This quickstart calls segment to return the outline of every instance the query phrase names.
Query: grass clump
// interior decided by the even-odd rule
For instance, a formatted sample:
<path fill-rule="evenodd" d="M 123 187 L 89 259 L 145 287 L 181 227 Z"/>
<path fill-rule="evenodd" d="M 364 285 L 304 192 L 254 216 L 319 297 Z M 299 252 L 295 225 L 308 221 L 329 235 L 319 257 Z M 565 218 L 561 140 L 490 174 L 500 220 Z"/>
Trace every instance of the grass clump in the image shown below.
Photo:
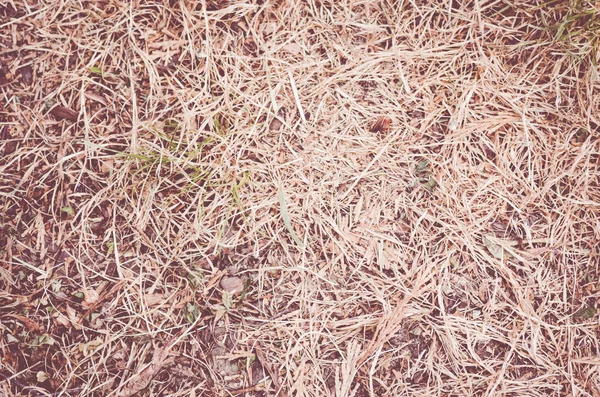
<path fill-rule="evenodd" d="M 363 396 L 598 395 L 598 264 L 600 153 L 597 4 L 589 1 L 477 1 L 344 2 L 182 1 L 28 2 L 16 0 L 0 5 L 0 270 L 0 396 L 77 395 L 102 396 Z"/>

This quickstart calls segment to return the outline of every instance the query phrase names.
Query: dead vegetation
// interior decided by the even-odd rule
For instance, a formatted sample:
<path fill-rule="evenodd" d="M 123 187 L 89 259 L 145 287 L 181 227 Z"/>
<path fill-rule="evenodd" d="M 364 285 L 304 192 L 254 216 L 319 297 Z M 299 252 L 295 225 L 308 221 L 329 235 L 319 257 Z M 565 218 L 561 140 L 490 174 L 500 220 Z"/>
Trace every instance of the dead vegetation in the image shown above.
<path fill-rule="evenodd" d="M 600 83 L 598 65 L 600 7 L 597 1 L 321 1 L 97 1 L 9 0 L 0 5 L 0 392 L 4 396 L 483 396 L 600 396 L 598 315 L 597 311 L 600 220 Z"/>

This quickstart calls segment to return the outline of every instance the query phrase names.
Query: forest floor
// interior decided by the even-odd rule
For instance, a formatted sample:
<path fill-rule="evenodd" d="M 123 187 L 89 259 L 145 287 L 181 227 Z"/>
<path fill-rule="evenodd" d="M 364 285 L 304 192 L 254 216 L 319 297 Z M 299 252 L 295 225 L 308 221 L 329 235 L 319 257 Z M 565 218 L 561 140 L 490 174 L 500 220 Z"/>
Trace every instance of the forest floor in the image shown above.
<path fill-rule="evenodd" d="M 479 0 L 345 1 L 7 0 L 0 7 L 0 396 L 600 396 L 599 264 L 600 260 L 600 4 L 596 1 Z"/>

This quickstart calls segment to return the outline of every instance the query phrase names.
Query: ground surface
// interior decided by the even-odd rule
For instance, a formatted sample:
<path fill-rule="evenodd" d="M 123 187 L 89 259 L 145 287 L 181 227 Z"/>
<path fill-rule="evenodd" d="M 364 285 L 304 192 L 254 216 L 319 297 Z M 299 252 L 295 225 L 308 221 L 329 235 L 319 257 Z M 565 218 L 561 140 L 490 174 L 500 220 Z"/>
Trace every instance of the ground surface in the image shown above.
<path fill-rule="evenodd" d="M 600 14 L 598 2 L 470 1 L 276 1 L 103 1 L 5 0 L 0 9 L 0 395 L 173 396 L 515 396 L 600 396 L 598 282 L 600 222 L 600 83 L 597 52 Z"/>

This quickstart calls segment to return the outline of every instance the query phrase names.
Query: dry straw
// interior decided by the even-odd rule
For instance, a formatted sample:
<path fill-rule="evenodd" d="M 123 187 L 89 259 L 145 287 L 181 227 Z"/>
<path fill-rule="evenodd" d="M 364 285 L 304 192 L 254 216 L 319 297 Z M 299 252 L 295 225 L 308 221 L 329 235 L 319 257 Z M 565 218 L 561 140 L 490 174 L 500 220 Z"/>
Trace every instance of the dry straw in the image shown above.
<path fill-rule="evenodd" d="M 475 1 L 125 1 L 7 0 L 0 8 L 0 396 L 599 396 L 598 288 L 600 83 L 598 68 L 598 2 L 586 1 L 479 0 Z"/>

